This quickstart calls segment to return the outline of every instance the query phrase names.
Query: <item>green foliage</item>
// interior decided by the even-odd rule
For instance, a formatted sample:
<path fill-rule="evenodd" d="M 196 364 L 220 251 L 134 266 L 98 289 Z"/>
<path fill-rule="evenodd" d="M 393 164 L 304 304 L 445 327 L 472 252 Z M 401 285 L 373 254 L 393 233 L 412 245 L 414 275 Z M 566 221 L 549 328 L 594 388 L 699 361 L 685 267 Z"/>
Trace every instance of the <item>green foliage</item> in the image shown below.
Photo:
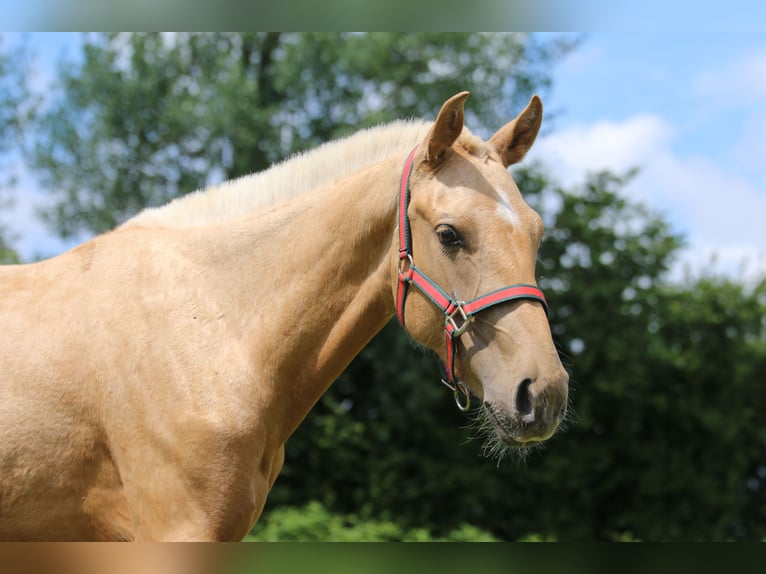
<path fill-rule="evenodd" d="M 12 49 L 5 48 L 3 36 L 0 36 L 0 210 L 10 205 L 12 199 L 6 196 L 7 188 L 13 186 L 17 177 L 13 166 L 3 155 L 12 151 L 22 140 L 24 131 L 36 105 L 36 99 L 31 96 L 28 83 L 28 54 L 23 46 Z M 9 246 L 10 238 L 0 222 L 0 264 L 19 263 L 17 253 Z"/>
<path fill-rule="evenodd" d="M 0 229 L 0 265 L 9 264 L 17 264 L 20 262 L 17 253 L 7 244 L 2 235 L 2 229 Z"/>
<path fill-rule="evenodd" d="M 763 458 L 766 435 L 763 425 L 763 414 L 766 410 L 766 396 L 760 387 L 766 367 L 766 279 L 750 289 L 725 278 L 702 277 L 689 288 L 670 286 L 662 288 L 656 307 L 650 311 L 649 329 L 655 335 L 647 340 L 647 405 L 662 423 L 661 427 L 641 428 L 637 436 L 657 446 L 651 455 L 665 461 L 665 465 L 640 486 L 651 506 L 659 510 L 659 500 L 672 503 L 679 517 L 678 524 L 655 526 L 653 536 L 680 538 L 690 529 L 703 538 L 705 530 L 716 532 L 720 538 L 756 540 L 763 536 L 766 522 L 766 463 Z"/>
<path fill-rule="evenodd" d="M 373 520 L 365 521 L 354 515 L 341 516 L 330 512 L 318 502 L 312 501 L 302 507 L 283 507 L 271 513 L 268 519 L 260 522 L 245 541 L 358 542 L 393 542 L 397 541 L 410 542 L 490 542 L 498 540 L 489 534 L 473 526 L 462 524 L 442 537 L 434 536 L 425 528 L 405 529 L 393 521 Z"/>
<path fill-rule="evenodd" d="M 691 281 L 686 285 L 669 285 L 661 278 L 680 242 L 661 219 L 630 203 L 616 193 L 624 181 L 602 173 L 575 194 L 557 190 L 562 206 L 540 255 L 545 277 L 540 281 L 555 303 L 551 323 L 573 370 L 575 423 L 561 444 L 578 450 L 575 458 L 560 461 L 568 480 L 552 475 L 539 486 L 559 492 L 560 500 L 575 512 L 557 527 L 568 536 L 587 538 L 628 531 L 646 540 L 758 539 L 763 533 L 764 494 L 756 475 L 765 471 L 763 456 L 766 436 L 757 418 L 766 406 L 759 383 L 766 359 L 766 281 L 748 289 L 730 280 L 710 277 Z M 554 465 L 561 452 L 558 447 L 547 462 Z"/>
<path fill-rule="evenodd" d="M 5 47 L 3 36 L 0 37 L 0 152 L 7 152 L 16 144 L 33 109 L 35 101 L 30 95 L 27 79 L 28 54 L 23 46 L 11 49 Z"/>

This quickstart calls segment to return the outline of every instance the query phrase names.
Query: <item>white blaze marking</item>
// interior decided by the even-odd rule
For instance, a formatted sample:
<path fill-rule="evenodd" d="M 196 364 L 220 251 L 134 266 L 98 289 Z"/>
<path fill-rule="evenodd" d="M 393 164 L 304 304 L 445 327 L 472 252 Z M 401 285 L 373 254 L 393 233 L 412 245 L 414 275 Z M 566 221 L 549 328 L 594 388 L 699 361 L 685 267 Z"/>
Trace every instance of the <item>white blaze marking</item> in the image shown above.
<path fill-rule="evenodd" d="M 499 199 L 496 208 L 496 213 L 504 219 L 514 225 L 519 225 L 520 221 L 517 214 L 511 205 L 507 195 L 503 190 L 497 189 L 498 197 Z"/>

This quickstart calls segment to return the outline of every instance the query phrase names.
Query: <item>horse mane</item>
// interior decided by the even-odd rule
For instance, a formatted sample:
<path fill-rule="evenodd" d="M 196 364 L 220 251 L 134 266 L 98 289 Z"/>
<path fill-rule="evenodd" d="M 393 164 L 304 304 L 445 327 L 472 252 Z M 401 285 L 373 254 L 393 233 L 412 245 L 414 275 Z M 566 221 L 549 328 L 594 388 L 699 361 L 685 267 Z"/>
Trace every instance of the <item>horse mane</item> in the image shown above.
<path fill-rule="evenodd" d="M 145 209 L 124 223 L 123 227 L 131 226 L 180 228 L 200 226 L 240 219 L 250 214 L 265 210 L 277 204 L 343 177 L 399 153 L 404 154 L 425 138 L 431 123 L 417 120 L 409 121 L 400 120 L 357 132 L 345 138 L 329 142 L 276 164 L 265 170 L 203 189 L 175 199 L 163 206 Z"/>

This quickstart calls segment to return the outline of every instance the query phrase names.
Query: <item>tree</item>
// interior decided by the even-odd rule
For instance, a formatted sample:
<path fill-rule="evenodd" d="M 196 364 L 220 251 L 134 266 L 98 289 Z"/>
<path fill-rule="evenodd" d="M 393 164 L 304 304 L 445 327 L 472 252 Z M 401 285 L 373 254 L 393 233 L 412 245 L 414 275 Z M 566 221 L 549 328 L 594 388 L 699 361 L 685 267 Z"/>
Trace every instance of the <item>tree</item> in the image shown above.
<path fill-rule="evenodd" d="M 2 35 L 0 38 L 0 92 L 2 96 L 0 100 L 0 152 L 8 152 L 17 141 L 31 112 L 31 106 L 35 100 L 30 99 L 29 89 L 26 77 L 28 62 L 28 54 L 23 46 L 10 49 L 4 47 Z"/>
<path fill-rule="evenodd" d="M 58 202 L 44 217 L 64 237 L 82 230 L 100 232 L 111 228 L 145 206 L 157 205 L 218 180 L 234 178 L 261 169 L 292 154 L 328 140 L 383 121 L 414 116 L 432 116 L 446 98 L 468 87 L 473 91 L 470 121 L 474 127 L 494 129 L 513 115 L 510 109 L 550 83 L 550 64 L 572 44 L 568 41 L 545 43 L 521 34 L 342 34 L 332 33 L 292 34 L 274 33 L 161 35 L 145 33 L 88 35 L 84 45 L 83 61 L 60 69 L 61 96 L 39 120 L 37 142 L 29 157 Z"/>
<path fill-rule="evenodd" d="M 11 166 L 3 157 L 14 148 L 12 147 L 21 141 L 25 125 L 30 118 L 34 105 L 34 99 L 30 96 L 26 73 L 28 62 L 28 56 L 23 46 L 12 49 L 5 49 L 2 36 L 0 36 L 0 103 L 0 161 L 0 208 L 7 207 L 11 202 L 10 198 L 3 196 L 3 191 L 15 183 L 15 175 Z M 0 264 L 19 263 L 18 256 L 11 247 L 7 234 L 0 221 Z"/>

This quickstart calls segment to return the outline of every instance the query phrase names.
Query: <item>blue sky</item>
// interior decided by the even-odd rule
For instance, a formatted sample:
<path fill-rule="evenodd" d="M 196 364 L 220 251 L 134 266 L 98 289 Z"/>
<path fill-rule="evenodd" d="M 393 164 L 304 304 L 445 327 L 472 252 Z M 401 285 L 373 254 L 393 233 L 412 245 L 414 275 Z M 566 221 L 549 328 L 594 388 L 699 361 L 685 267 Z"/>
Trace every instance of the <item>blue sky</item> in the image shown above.
<path fill-rule="evenodd" d="M 553 89 L 546 100 L 547 108 L 558 113 L 553 131 L 537 143 L 531 157 L 545 161 L 565 184 L 581 181 L 586 172 L 601 169 L 625 170 L 637 165 L 642 170 L 626 191 L 631 197 L 645 202 L 668 217 L 676 231 L 686 234 L 689 245 L 679 263 L 677 273 L 687 266 L 695 270 L 714 268 L 737 277 L 753 278 L 766 273 L 766 84 L 766 33 L 659 33 L 609 32 L 588 34 L 582 45 L 555 68 Z"/>
<path fill-rule="evenodd" d="M 580 182 L 588 171 L 603 169 L 623 171 L 637 165 L 642 171 L 625 192 L 665 214 L 675 230 L 686 234 L 688 242 L 676 272 L 688 266 L 695 270 L 708 269 L 715 259 L 715 269 L 735 276 L 753 278 L 766 272 L 766 41 L 766 32 L 588 32 L 581 46 L 555 67 L 553 88 L 545 97 L 546 110 L 556 112 L 552 130 L 539 140 L 529 157 L 545 162 L 564 184 Z M 24 257 L 55 254 L 70 245 L 59 242 L 34 220 L 32 204 L 45 200 L 31 178 L 25 177 L 18 191 L 16 210 L 0 218 L 16 230 L 18 238 L 14 244 Z M 31 46 L 38 54 L 39 71 L 36 80 L 42 86 L 54 75 L 54 63 L 65 53 L 76 56 L 77 36 L 62 34 L 30 35 Z"/>

